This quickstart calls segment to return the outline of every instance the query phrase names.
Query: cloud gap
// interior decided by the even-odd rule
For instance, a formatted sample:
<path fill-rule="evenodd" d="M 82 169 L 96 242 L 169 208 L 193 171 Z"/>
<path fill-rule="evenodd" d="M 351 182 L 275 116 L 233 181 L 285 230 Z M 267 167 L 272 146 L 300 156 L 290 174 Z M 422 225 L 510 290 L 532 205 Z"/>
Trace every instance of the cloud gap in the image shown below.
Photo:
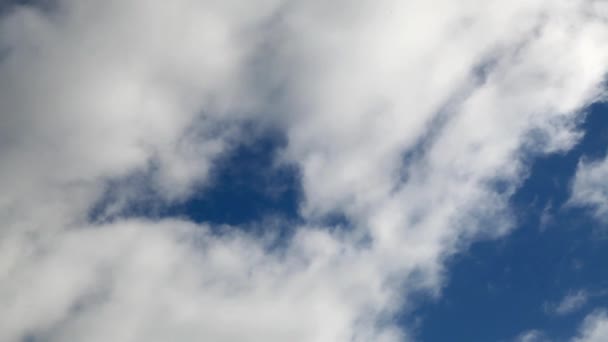
<path fill-rule="evenodd" d="M 154 188 L 153 179 L 156 167 L 153 163 L 143 171 L 133 174 L 121 179 L 109 181 L 106 192 L 88 213 L 90 222 L 105 223 L 119 219 L 138 218 L 150 219 L 181 218 L 195 222 L 219 225 L 242 226 L 246 229 L 262 229 L 263 225 L 256 227 L 253 223 L 263 221 L 276 221 L 285 226 L 301 221 L 298 211 L 302 193 L 297 166 L 279 162 L 276 157 L 287 142 L 280 132 L 272 129 L 262 129 L 253 125 L 246 125 L 240 131 L 241 138 L 232 147 L 216 160 L 210 172 L 208 184 L 194 187 L 187 198 L 176 201 L 168 201 Z M 121 189 L 131 189 L 125 193 L 132 195 L 128 198 L 119 198 Z"/>

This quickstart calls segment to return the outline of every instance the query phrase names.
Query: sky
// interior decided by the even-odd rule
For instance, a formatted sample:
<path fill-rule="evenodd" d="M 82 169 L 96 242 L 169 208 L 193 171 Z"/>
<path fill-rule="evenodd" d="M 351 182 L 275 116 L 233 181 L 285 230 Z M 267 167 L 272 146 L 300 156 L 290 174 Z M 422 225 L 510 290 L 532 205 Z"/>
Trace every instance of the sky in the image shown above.
<path fill-rule="evenodd" d="M 608 340 L 608 170 L 608 108 L 606 86 L 608 67 L 608 3 L 600 0 L 430 0 L 255 0 L 177 0 L 166 2 L 135 0 L 37 0 L 0 2 L 0 340 L 14 342 L 101 341 L 430 342 L 598 342 Z"/>

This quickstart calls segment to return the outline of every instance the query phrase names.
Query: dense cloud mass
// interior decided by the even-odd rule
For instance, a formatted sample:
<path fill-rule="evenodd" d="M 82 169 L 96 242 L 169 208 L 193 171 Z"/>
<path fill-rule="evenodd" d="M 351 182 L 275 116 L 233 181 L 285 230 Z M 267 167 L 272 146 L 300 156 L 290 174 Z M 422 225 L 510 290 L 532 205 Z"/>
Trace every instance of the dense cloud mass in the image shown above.
<path fill-rule="evenodd" d="M 415 339 L 410 329 L 396 323 L 395 313 L 412 311 L 412 293 L 439 294 L 443 281 L 443 261 L 478 238 L 499 237 L 512 228 L 507 199 L 525 177 L 527 157 L 570 149 L 580 137 L 577 127 L 587 105 L 601 98 L 608 64 L 608 3 L 597 0 L 336 1 L 226 0 L 122 1 L 59 0 L 37 4 L 8 6 L 0 19 L 0 319 L 0 341 L 406 341 Z M 275 161 L 299 167 L 304 198 L 300 206 L 301 223 L 289 223 L 294 234 L 276 249 L 273 236 L 261 236 L 235 226 L 220 229 L 183 218 L 158 219 L 120 216 L 143 191 L 166 203 L 186 200 L 198 189 L 206 189 L 214 162 L 242 139 L 243 127 L 253 124 L 280 130 L 287 142 Z M 593 183 L 608 173 L 605 163 L 581 163 L 573 189 L 573 201 L 596 205 L 598 214 L 608 213 L 608 192 Z M 600 341 L 607 331 L 603 313 L 588 318 L 577 342 Z M 113 194 L 96 221 L 89 214 L 113 185 Z M 332 227 L 325 218 L 341 214 L 347 223 Z"/>
<path fill-rule="evenodd" d="M 608 318 L 605 312 L 600 311 L 591 314 L 587 317 L 583 323 L 579 336 L 573 339 L 573 342 L 596 342 L 605 341 L 608 337 Z"/>

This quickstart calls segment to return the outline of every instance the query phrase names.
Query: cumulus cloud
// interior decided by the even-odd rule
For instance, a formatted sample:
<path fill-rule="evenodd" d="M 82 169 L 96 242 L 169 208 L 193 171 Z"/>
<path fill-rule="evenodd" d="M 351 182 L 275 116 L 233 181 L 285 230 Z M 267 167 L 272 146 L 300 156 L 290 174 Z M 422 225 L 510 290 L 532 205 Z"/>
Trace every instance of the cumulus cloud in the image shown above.
<path fill-rule="evenodd" d="M 591 314 L 584 320 L 579 336 L 576 337 L 571 341 L 576 342 L 596 342 L 605 341 L 608 337 L 608 318 L 605 311 L 598 311 Z"/>
<path fill-rule="evenodd" d="M 421 290 L 438 292 L 442 286 L 443 260 L 477 238 L 499 236 L 512 228 L 506 200 L 525 175 L 523 156 L 569 149 L 580 136 L 575 126 L 581 109 L 598 98 L 608 63 L 608 7 L 601 1 L 419 1 L 212 1 L 177 0 L 172 2 L 60 0 L 42 8 L 30 5 L 11 6 L 0 20 L 0 302 L 0 339 L 7 342 L 37 337 L 49 341 L 81 340 L 118 341 L 399 341 L 411 339 L 406 328 L 395 325 L 394 312 L 409 308 L 408 295 Z M 292 228 L 295 236 L 272 250 L 269 239 L 229 226 L 216 233 L 207 225 L 174 219 L 155 220 L 139 218 L 90 222 L 88 213 L 112 184 L 121 184 L 107 214 L 109 218 L 140 194 L 141 187 L 152 189 L 163 202 L 184 200 L 204 184 L 216 158 L 238 141 L 242 126 L 251 122 L 276 128 L 286 135 L 287 144 L 276 161 L 293 163 L 300 168 L 305 200 L 300 209 L 303 222 Z M 338 212 L 350 222 L 347 230 L 324 226 L 324 217 Z"/>

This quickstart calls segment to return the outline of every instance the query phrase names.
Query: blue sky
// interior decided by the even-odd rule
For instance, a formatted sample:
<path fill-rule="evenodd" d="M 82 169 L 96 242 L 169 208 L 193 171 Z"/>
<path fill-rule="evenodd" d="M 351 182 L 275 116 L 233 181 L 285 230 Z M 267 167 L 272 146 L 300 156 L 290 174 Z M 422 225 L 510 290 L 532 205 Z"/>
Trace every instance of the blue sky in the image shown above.
<path fill-rule="evenodd" d="M 451 338 L 460 341 L 506 341 L 523 331 L 537 329 L 545 331 L 556 341 L 564 341 L 574 335 L 579 323 L 589 312 L 608 305 L 608 298 L 605 290 L 608 283 L 608 272 L 604 264 L 608 251 L 608 241 L 605 236 L 604 224 L 592 218 L 584 209 L 566 206 L 571 190 L 571 185 L 578 161 L 582 158 L 598 159 L 605 156 L 608 143 L 608 110 L 604 104 L 591 105 L 582 127 L 585 137 L 570 151 L 532 159 L 530 175 L 510 200 L 513 213 L 517 219 L 517 229 L 502 240 L 475 242 L 468 251 L 450 261 L 448 283 L 441 298 L 437 301 L 425 303 L 420 309 L 424 320 L 420 332 L 423 341 L 445 341 Z M 581 308 L 565 315 L 555 315 L 545 308 L 547 303 L 556 304 L 566 295 L 580 290 L 588 291 L 590 298 Z M 544 212 L 549 219 L 542 224 Z"/>
<path fill-rule="evenodd" d="M 328 342 L 598 342 L 608 340 L 608 274 L 604 265 L 608 252 L 608 111 L 606 85 L 608 70 L 608 3 L 601 0 L 462 0 L 387 0 L 176 0 L 165 2 L 134 0 L 0 1 L 0 342 L 110 341 L 123 342 L 201 341 Z"/>

